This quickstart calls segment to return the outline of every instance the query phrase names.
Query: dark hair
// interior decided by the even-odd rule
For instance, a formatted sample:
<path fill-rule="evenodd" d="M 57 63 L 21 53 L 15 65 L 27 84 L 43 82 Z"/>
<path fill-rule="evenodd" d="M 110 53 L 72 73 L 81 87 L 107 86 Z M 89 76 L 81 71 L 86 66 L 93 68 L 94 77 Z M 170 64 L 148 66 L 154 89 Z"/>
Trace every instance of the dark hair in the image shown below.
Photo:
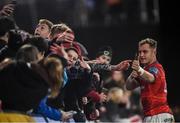
<path fill-rule="evenodd" d="M 150 38 L 146 38 L 146 39 L 141 40 L 139 43 L 140 46 L 146 44 L 150 44 L 148 45 L 152 48 L 157 48 L 157 41 L 155 41 L 155 40 Z"/>
<path fill-rule="evenodd" d="M 62 62 L 63 68 L 67 67 L 68 65 L 67 60 L 63 57 L 56 54 L 52 54 L 54 53 L 50 54 L 46 57 L 53 57 L 58 59 Z"/>
<path fill-rule="evenodd" d="M 39 52 L 37 48 L 36 47 L 29 44 L 26 44 L 24 45 L 17 51 L 16 56 L 16 60 L 26 62 L 30 62 L 38 60 L 38 52 Z"/>
<path fill-rule="evenodd" d="M 98 57 L 102 55 L 104 55 L 108 56 L 112 58 L 112 48 L 109 46 L 104 46 L 100 48 L 99 49 L 99 50 L 97 54 L 96 53 L 96 57 Z"/>
<path fill-rule="evenodd" d="M 37 47 L 40 53 L 41 52 L 47 52 L 48 50 L 48 41 L 47 40 L 42 38 L 43 37 L 37 36 L 33 36 L 35 37 L 29 38 L 27 39 L 26 43 L 30 44 Z"/>
<path fill-rule="evenodd" d="M 0 18 L 0 36 L 4 36 L 7 31 L 8 33 L 11 29 L 15 29 L 15 24 L 13 20 L 8 17 L 3 16 L 1 17 Z"/>
<path fill-rule="evenodd" d="M 13 51 L 16 51 L 23 45 L 25 40 L 28 38 L 32 37 L 32 35 L 27 32 L 26 32 L 22 30 L 13 30 L 15 29 L 9 31 L 8 48 L 15 50 Z"/>
<path fill-rule="evenodd" d="M 79 53 L 77 49 L 78 48 L 72 47 L 65 49 L 66 53 L 67 52 L 71 50 L 75 51 L 79 56 Z"/>

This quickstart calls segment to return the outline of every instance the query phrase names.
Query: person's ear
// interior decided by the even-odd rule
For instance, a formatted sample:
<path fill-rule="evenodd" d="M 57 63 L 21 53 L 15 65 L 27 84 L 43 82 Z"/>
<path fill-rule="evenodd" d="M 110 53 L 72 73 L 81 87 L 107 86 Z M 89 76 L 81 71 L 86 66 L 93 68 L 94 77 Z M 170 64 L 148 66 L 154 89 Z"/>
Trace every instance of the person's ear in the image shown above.
<path fill-rule="evenodd" d="M 154 50 L 154 53 L 156 56 L 157 52 L 156 47 Z"/>
<path fill-rule="evenodd" d="M 40 60 L 44 58 L 44 54 L 46 54 L 44 52 L 40 52 L 36 55 L 38 56 L 38 60 Z"/>

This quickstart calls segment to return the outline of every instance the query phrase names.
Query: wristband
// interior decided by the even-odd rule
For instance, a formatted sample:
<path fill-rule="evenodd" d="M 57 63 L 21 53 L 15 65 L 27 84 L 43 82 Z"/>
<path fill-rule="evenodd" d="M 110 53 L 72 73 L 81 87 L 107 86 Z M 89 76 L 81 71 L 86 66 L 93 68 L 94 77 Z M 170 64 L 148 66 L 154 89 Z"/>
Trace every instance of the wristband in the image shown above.
<path fill-rule="evenodd" d="M 138 72 L 141 77 L 144 73 L 146 71 L 141 67 L 140 66 Z"/>

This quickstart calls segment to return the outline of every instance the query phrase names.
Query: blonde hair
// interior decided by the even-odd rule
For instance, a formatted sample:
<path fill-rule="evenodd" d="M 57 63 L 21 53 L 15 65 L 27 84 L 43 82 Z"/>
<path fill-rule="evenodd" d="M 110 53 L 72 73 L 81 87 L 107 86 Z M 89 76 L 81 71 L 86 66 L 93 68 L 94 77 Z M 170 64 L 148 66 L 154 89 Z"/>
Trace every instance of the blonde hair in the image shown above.
<path fill-rule="evenodd" d="M 45 24 L 49 27 L 49 31 L 53 25 L 54 24 L 50 21 L 46 19 L 40 19 L 39 22 L 39 24 Z"/>
<path fill-rule="evenodd" d="M 111 88 L 108 94 L 109 99 L 113 101 L 115 103 L 119 103 L 120 101 L 120 99 L 121 101 L 124 93 L 122 89 L 117 87 L 112 87 L 114 88 Z"/>
<path fill-rule="evenodd" d="M 63 67 L 62 63 L 59 59 L 51 57 L 48 57 L 44 59 L 43 64 L 43 65 L 46 70 L 48 74 L 49 79 L 50 77 L 50 82 L 51 94 L 52 97 L 56 97 L 58 94 L 61 87 L 63 83 Z"/>
<path fill-rule="evenodd" d="M 147 39 L 144 39 L 139 42 L 139 46 L 146 44 L 149 44 L 150 47 L 155 49 L 156 47 L 157 49 L 157 41 L 154 41 L 156 40 L 149 38 L 145 38 Z"/>
<path fill-rule="evenodd" d="M 53 25 L 50 32 L 50 36 L 52 36 L 52 37 L 56 34 L 66 32 L 64 31 L 68 32 L 72 32 L 71 28 L 65 24 L 63 23 L 59 24 L 57 24 Z"/>

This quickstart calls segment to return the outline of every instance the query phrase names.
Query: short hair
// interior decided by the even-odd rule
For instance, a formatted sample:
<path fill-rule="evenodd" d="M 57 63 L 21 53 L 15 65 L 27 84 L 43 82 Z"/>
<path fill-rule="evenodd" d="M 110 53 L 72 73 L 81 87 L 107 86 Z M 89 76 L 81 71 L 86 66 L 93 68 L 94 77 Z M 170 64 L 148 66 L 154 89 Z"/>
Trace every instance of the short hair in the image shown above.
<path fill-rule="evenodd" d="M 41 52 L 47 52 L 49 47 L 48 45 L 48 41 L 47 40 L 42 38 L 43 37 L 37 36 L 33 36 L 35 37 L 28 38 L 26 42 L 28 44 L 30 44 L 37 47 L 40 53 Z"/>
<path fill-rule="evenodd" d="M 17 61 L 28 62 L 32 62 L 38 60 L 38 53 L 39 53 L 38 49 L 34 46 L 29 44 L 27 44 L 23 45 L 17 52 L 16 55 L 16 59 Z"/>
<path fill-rule="evenodd" d="M 8 33 L 11 29 L 15 29 L 15 22 L 10 18 L 5 16 L 1 16 L 3 17 L 0 17 L 0 36 L 4 36 L 7 31 Z"/>
<path fill-rule="evenodd" d="M 146 44 L 150 44 L 148 45 L 152 48 L 157 48 L 157 41 L 154 41 L 156 40 L 149 38 L 145 38 L 147 39 L 144 39 L 139 42 L 139 46 Z"/>
<path fill-rule="evenodd" d="M 66 31 L 68 32 L 72 32 L 72 29 L 70 27 L 63 23 L 59 24 L 57 24 L 53 25 L 50 32 L 50 36 L 54 36 L 55 34 L 62 33 Z"/>
<path fill-rule="evenodd" d="M 53 25 L 54 24 L 50 21 L 46 19 L 40 19 L 39 22 L 39 24 L 46 24 L 49 28 L 50 30 L 51 28 Z"/>

